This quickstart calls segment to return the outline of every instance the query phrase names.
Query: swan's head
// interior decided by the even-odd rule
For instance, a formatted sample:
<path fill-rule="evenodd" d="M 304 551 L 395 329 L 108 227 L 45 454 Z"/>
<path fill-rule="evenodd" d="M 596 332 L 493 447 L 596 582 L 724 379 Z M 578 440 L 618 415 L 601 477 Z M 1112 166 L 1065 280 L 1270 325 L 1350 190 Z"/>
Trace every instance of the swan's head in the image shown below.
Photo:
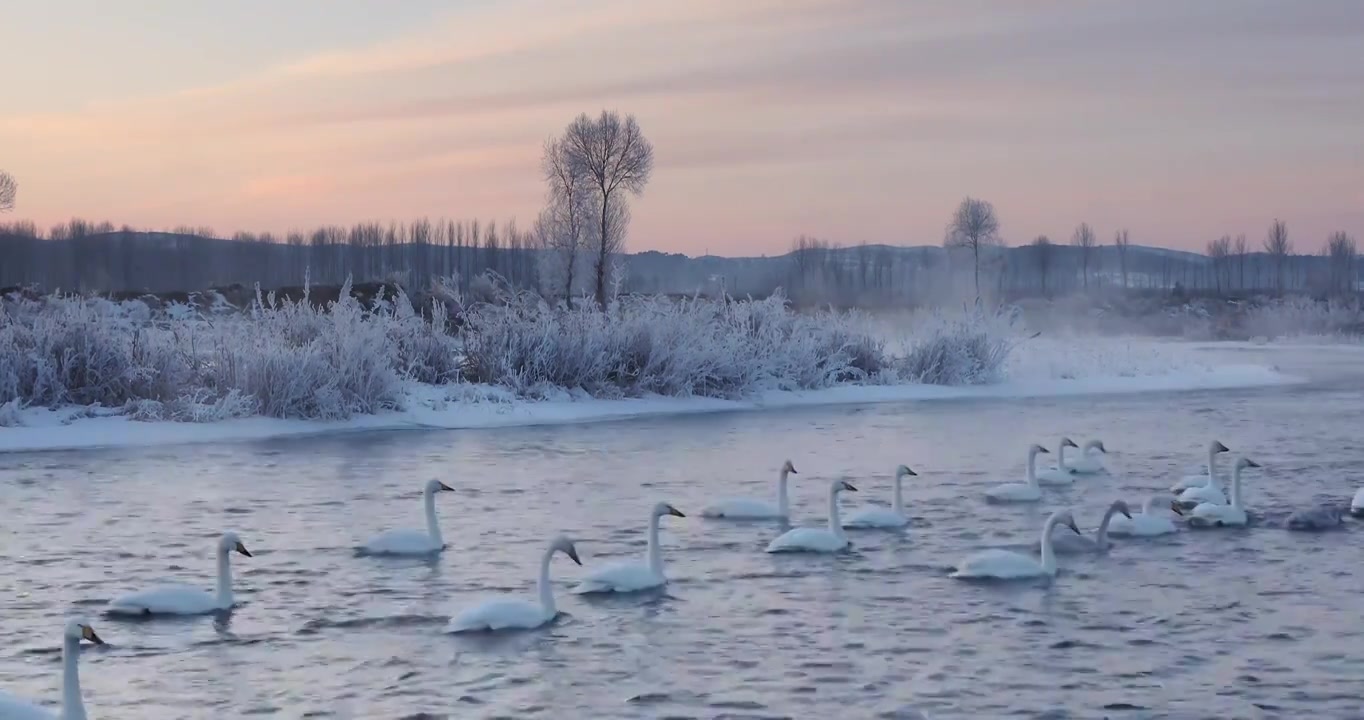
<path fill-rule="evenodd" d="M 1210 444 L 1209 449 L 1210 453 L 1215 454 L 1221 454 L 1219 453 L 1229 452 L 1229 448 L 1219 441 L 1215 440 Z"/>
<path fill-rule="evenodd" d="M 78 641 L 85 640 L 97 645 L 102 645 L 106 643 L 98 636 L 91 625 L 86 621 L 82 619 L 72 619 L 67 622 L 64 629 L 64 635 L 66 638 Z"/>
<path fill-rule="evenodd" d="M 917 476 L 917 473 L 906 465 L 899 465 L 896 471 L 896 478 L 902 478 L 908 476 Z"/>
<path fill-rule="evenodd" d="M 1060 447 L 1064 447 L 1077 448 L 1079 447 L 1073 440 L 1068 437 L 1063 437 L 1060 443 Z"/>
<path fill-rule="evenodd" d="M 781 471 L 784 473 L 795 474 L 799 474 L 792 463 L 789 459 L 784 462 Z"/>
<path fill-rule="evenodd" d="M 1068 527 L 1077 535 L 1083 534 L 1078 527 L 1071 511 L 1061 511 L 1056 514 L 1056 524 Z"/>
<path fill-rule="evenodd" d="M 1098 439 L 1088 441 L 1085 446 L 1085 452 L 1092 450 L 1096 450 L 1102 453 L 1106 454 L 1106 448 L 1102 440 L 1096 440 Z"/>
<path fill-rule="evenodd" d="M 1151 497 L 1143 507 L 1143 512 L 1149 514 L 1152 508 L 1154 508 L 1156 503 L 1160 501 L 1168 501 L 1170 509 L 1176 514 L 1180 516 L 1184 516 L 1184 510 L 1181 506 L 1178 498 L 1172 495 L 1156 495 Z"/>
<path fill-rule="evenodd" d="M 565 536 L 559 536 L 552 541 L 551 546 L 551 552 L 561 552 L 570 558 L 576 564 L 581 566 L 582 564 L 573 541 Z"/>
<path fill-rule="evenodd" d="M 1044 454 L 1049 454 L 1049 451 L 1044 447 L 1038 444 L 1032 444 L 1029 449 L 1029 455 Z"/>
<path fill-rule="evenodd" d="M 1236 463 L 1236 469 L 1253 468 L 1258 468 L 1262 467 L 1258 462 L 1246 457 L 1239 457 Z"/>
<path fill-rule="evenodd" d="M 659 502 L 654 507 L 652 513 L 654 517 L 672 516 L 686 518 L 685 514 L 670 504 L 665 502 Z"/>
<path fill-rule="evenodd" d="M 432 479 L 427 481 L 424 487 L 424 493 L 430 495 L 439 492 L 452 492 L 453 488 L 436 479 Z"/>
<path fill-rule="evenodd" d="M 836 480 L 831 483 L 831 492 L 838 493 L 844 491 L 856 492 L 857 488 L 848 482 L 840 480 Z"/>
<path fill-rule="evenodd" d="M 1128 504 L 1123 499 L 1119 499 L 1114 501 L 1110 507 L 1110 511 L 1122 514 L 1126 518 L 1131 519 L 1132 517 Z"/>
<path fill-rule="evenodd" d="M 247 557 L 253 557 L 252 553 L 248 551 L 238 536 L 235 532 L 228 532 L 223 534 L 218 545 L 220 553 L 236 552 Z"/>

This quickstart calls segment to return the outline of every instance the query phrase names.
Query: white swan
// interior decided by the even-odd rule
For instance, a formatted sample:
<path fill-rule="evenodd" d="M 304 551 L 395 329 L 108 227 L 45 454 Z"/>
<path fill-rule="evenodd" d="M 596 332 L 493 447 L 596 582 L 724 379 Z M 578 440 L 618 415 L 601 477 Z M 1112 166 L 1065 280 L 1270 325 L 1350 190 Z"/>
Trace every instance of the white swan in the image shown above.
<path fill-rule="evenodd" d="M 1208 454 L 1207 475 L 1201 474 L 1187 475 L 1170 487 L 1170 491 L 1177 494 L 1191 488 L 1206 486 L 1211 483 L 1211 479 L 1215 474 L 1217 454 L 1230 451 L 1227 447 L 1219 441 L 1213 440 L 1208 447 Z"/>
<path fill-rule="evenodd" d="M 828 494 L 829 506 L 828 528 L 799 527 L 789 530 L 771 541 L 766 550 L 768 553 L 791 552 L 811 552 L 832 553 L 845 549 L 849 544 L 840 521 L 838 503 L 838 494 L 843 491 L 858 491 L 855 487 L 843 480 L 834 480 L 830 485 Z"/>
<path fill-rule="evenodd" d="M 1038 485 L 1056 486 L 1071 485 L 1074 481 L 1074 472 L 1066 465 L 1065 453 L 1066 447 L 1079 448 L 1069 437 L 1063 437 L 1058 444 L 1057 463 L 1056 467 L 1044 469 L 1036 475 Z"/>
<path fill-rule="evenodd" d="M 1358 517 L 1364 517 L 1364 488 L 1360 488 L 1353 497 L 1350 509 L 1351 515 Z"/>
<path fill-rule="evenodd" d="M 1223 505 L 1227 503 L 1226 494 L 1216 473 L 1215 460 L 1219 453 L 1228 451 L 1222 443 L 1215 441 L 1209 447 L 1208 461 L 1209 473 L 1204 484 L 1186 488 L 1179 495 L 1179 502 L 1187 507 L 1205 503 Z"/>
<path fill-rule="evenodd" d="M 1034 502 L 1040 500 L 1042 495 L 1036 474 L 1036 459 L 1038 454 L 1049 454 L 1048 450 L 1034 443 L 1029 449 L 1026 476 L 1027 483 L 1011 483 L 999 485 L 986 491 L 985 494 L 988 499 L 998 502 Z"/>
<path fill-rule="evenodd" d="M 1096 439 L 1090 439 L 1080 448 L 1078 456 L 1066 464 L 1070 471 L 1077 474 L 1096 474 L 1106 472 L 1106 467 L 1102 456 L 1106 455 L 1107 451 L 1102 440 Z"/>
<path fill-rule="evenodd" d="M 1108 538 L 1111 532 L 1110 523 L 1120 517 L 1130 520 L 1132 516 L 1126 502 L 1120 499 L 1113 502 L 1104 514 L 1095 536 L 1065 534 L 1052 538 L 1053 550 L 1058 554 L 1083 554 L 1104 552 L 1111 546 Z M 1034 551 L 1040 551 L 1040 540 L 1033 545 Z"/>
<path fill-rule="evenodd" d="M 173 615 L 196 615 L 230 610 L 234 604 L 229 554 L 234 551 L 246 557 L 253 557 L 234 532 L 227 532 L 222 535 L 216 546 L 218 573 L 216 594 L 211 594 L 196 587 L 178 584 L 167 585 L 129 594 L 112 600 L 107 610 L 110 614 L 137 615 L 168 614 Z"/>
<path fill-rule="evenodd" d="M 711 518 L 742 519 L 783 519 L 789 517 L 788 485 L 788 474 L 798 474 L 791 461 L 787 460 L 781 468 L 778 485 L 778 501 L 775 506 L 765 501 L 749 499 L 734 499 L 724 500 L 704 508 L 701 513 L 702 517 Z"/>
<path fill-rule="evenodd" d="M 1248 518 L 1242 503 L 1242 469 L 1247 468 L 1260 468 L 1259 464 L 1248 458 L 1242 457 L 1234 464 L 1230 504 L 1212 503 L 1203 503 L 1196 506 L 1189 517 L 1189 524 L 1199 526 L 1243 526 L 1247 524 Z"/>
<path fill-rule="evenodd" d="M 1149 537 L 1175 533 L 1177 529 L 1172 517 L 1163 510 L 1167 507 L 1176 515 L 1182 516 L 1183 512 L 1172 495 L 1157 494 L 1151 496 L 1143 503 L 1142 512 L 1130 518 L 1114 517 L 1111 522 L 1108 531 L 1111 536 L 1123 536 Z"/>
<path fill-rule="evenodd" d="M 582 565 L 573 542 L 566 537 L 560 536 L 553 539 L 542 555 L 537 584 L 539 602 L 531 602 L 520 598 L 510 597 L 494 598 L 463 611 L 451 619 L 446 626 L 446 632 L 453 633 L 510 629 L 532 629 L 537 628 L 554 619 L 558 613 L 549 574 L 550 561 L 555 553 L 562 552 L 577 564 Z"/>
<path fill-rule="evenodd" d="M 423 501 L 427 528 L 425 532 L 411 529 L 394 529 L 379 534 L 367 541 L 363 548 L 367 553 L 382 555 L 426 555 L 443 551 L 445 547 L 435 511 L 435 492 L 453 492 L 452 488 L 438 480 L 433 479 L 426 482 L 423 489 Z"/>
<path fill-rule="evenodd" d="M 868 507 L 853 513 L 843 523 L 843 528 L 895 528 L 902 527 L 908 524 L 908 519 L 904 514 L 902 488 L 903 478 L 907 476 L 917 476 L 917 473 L 905 465 L 900 465 L 896 470 L 893 489 L 892 504 L 890 509 L 879 507 Z"/>
<path fill-rule="evenodd" d="M 1053 513 L 1043 525 L 1040 541 L 1040 560 L 1027 555 L 1000 549 L 988 549 L 970 556 L 961 562 L 950 576 L 963 579 L 1021 579 L 1055 575 L 1057 571 L 1052 535 L 1058 525 L 1067 525 L 1076 535 L 1081 534 L 1069 510 L 1060 510 Z"/>
<path fill-rule="evenodd" d="M 78 664 L 81 641 L 87 640 L 96 645 L 104 644 L 89 623 L 79 620 L 70 620 L 64 626 L 62 660 L 63 667 L 61 707 L 57 712 L 0 692 L 0 720 L 86 720 L 87 716 L 83 702 L 79 679 Z"/>
<path fill-rule="evenodd" d="M 663 564 L 659 542 L 659 532 L 660 518 L 664 516 L 687 517 L 682 512 L 666 502 L 659 502 L 652 509 L 648 523 L 648 540 L 645 562 L 624 561 L 606 565 L 588 574 L 572 592 L 576 594 L 607 592 L 631 592 L 658 587 L 668 583 L 663 571 Z"/>

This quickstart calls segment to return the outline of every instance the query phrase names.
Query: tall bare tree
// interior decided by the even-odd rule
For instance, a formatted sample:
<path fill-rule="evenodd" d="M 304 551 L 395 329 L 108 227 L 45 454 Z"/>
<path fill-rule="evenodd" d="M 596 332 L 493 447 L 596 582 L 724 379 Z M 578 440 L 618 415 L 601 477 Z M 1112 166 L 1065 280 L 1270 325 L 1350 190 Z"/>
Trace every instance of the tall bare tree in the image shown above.
<path fill-rule="evenodd" d="M 944 243 L 945 247 L 967 248 L 971 251 L 973 259 L 974 279 L 976 298 L 980 299 L 980 261 L 982 249 L 1000 244 L 999 232 L 999 222 L 992 205 L 987 201 L 967 197 L 960 204 L 947 228 Z"/>
<path fill-rule="evenodd" d="M 0 169 L 0 212 L 6 212 L 11 210 L 15 207 L 17 192 L 17 182 L 12 175 Z"/>
<path fill-rule="evenodd" d="M 1229 275 L 1228 266 L 1231 249 L 1231 238 L 1225 235 L 1215 240 L 1211 241 L 1207 244 L 1206 254 L 1210 258 L 1216 291 L 1220 293 L 1224 290 L 1224 280 Z"/>
<path fill-rule="evenodd" d="M 621 192 L 638 195 L 642 192 L 650 177 L 654 160 L 652 146 L 642 133 L 634 116 L 628 114 L 623 120 L 617 112 L 603 110 L 596 120 L 583 113 L 568 126 L 562 141 L 574 170 L 586 175 L 594 196 L 596 213 L 594 273 L 596 299 L 600 307 L 605 308 L 607 297 L 607 280 L 612 256 L 624 248 L 625 226 L 630 213 Z"/>
<path fill-rule="evenodd" d="M 1248 259 L 1248 244 L 1245 234 L 1238 234 L 1233 244 L 1233 252 L 1236 260 L 1238 279 L 1237 285 L 1238 289 L 1244 292 L 1246 289 L 1246 266 Z"/>
<path fill-rule="evenodd" d="M 1329 268 L 1330 287 L 1332 292 L 1346 294 L 1353 292 L 1357 281 L 1357 246 L 1355 240 L 1343 232 L 1336 232 L 1329 236 L 1326 246 Z"/>
<path fill-rule="evenodd" d="M 1034 259 L 1040 278 L 1041 290 L 1044 297 L 1048 297 L 1047 284 L 1048 273 L 1053 263 L 1055 248 L 1047 236 L 1041 235 L 1032 241 L 1031 246 Z"/>
<path fill-rule="evenodd" d="M 1115 235 L 1114 244 L 1117 251 L 1119 261 L 1122 284 L 1124 289 L 1128 287 L 1127 256 L 1130 243 L 1127 229 L 1121 229 Z"/>
<path fill-rule="evenodd" d="M 546 267 L 548 277 L 543 278 L 555 288 L 562 288 L 562 296 L 568 306 L 572 306 L 572 295 L 579 254 L 583 244 L 588 216 L 592 210 L 590 181 L 584 164 L 577 162 L 563 140 L 551 139 L 545 143 L 542 159 L 542 170 L 548 187 L 547 206 L 536 223 L 536 235 L 540 245 L 546 252 L 541 255 L 542 262 L 548 263 L 553 267 Z"/>
<path fill-rule="evenodd" d="M 1087 291 L 1089 270 L 1092 253 L 1096 245 L 1096 236 L 1091 227 L 1086 223 L 1082 222 L 1076 229 L 1072 235 L 1071 244 L 1080 249 L 1082 268 L 1082 280 L 1083 288 Z"/>
<path fill-rule="evenodd" d="M 1281 294 L 1285 286 L 1285 268 L 1288 256 L 1292 253 L 1293 247 L 1288 235 L 1285 222 L 1275 218 L 1264 242 L 1264 249 L 1270 257 L 1274 271 L 1275 291 Z"/>

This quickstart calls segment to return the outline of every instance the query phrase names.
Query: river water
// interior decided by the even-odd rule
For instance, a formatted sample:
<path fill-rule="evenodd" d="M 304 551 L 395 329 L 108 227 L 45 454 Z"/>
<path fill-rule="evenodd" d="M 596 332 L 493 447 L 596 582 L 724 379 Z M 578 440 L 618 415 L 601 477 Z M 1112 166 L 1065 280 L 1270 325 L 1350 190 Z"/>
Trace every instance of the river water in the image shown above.
<path fill-rule="evenodd" d="M 62 615 L 84 613 L 109 644 L 84 651 L 81 666 L 86 704 L 95 718 L 1189 718 L 1364 717 L 1364 629 L 1358 570 L 1364 528 L 1350 520 L 1340 532 L 1306 536 L 1282 528 L 1289 510 L 1322 501 L 1345 502 L 1364 481 L 1364 354 L 1351 350 L 1230 352 L 1310 377 L 1308 384 L 1256 389 L 1054 399 L 946 401 L 737 413 L 544 428 L 386 433 L 146 449 L 0 455 L 0 560 L 0 689 L 31 698 L 57 699 Z M 975 584 L 948 578 L 952 565 L 977 548 L 1029 544 L 1047 511 L 1068 505 L 1087 528 L 1116 496 L 1136 503 L 1183 474 L 1213 437 L 1265 465 L 1245 482 L 1253 526 L 1120 543 L 1105 557 L 1061 559 L 1061 572 L 1051 584 Z M 492 592 L 531 593 L 541 547 L 557 531 L 576 537 L 586 565 L 643 553 L 645 514 L 656 500 L 668 500 L 693 517 L 664 519 L 667 592 L 594 600 L 565 593 L 582 571 L 561 556 L 553 564 L 562 617 L 541 630 L 489 637 L 443 635 L 448 615 Z M 843 508 L 888 498 L 892 469 L 905 462 L 920 474 L 905 487 L 913 525 L 902 533 L 858 532 L 854 551 L 840 556 L 770 556 L 762 550 L 780 528 L 696 518 L 707 501 L 724 496 L 772 497 L 776 470 L 787 457 L 800 470 L 791 483 L 796 524 L 822 524 L 829 480 L 843 477 L 858 487 Z M 229 617 L 129 623 L 102 615 L 111 597 L 169 578 L 212 587 L 214 540 L 222 530 L 235 529 L 256 557 L 233 557 L 240 607 Z M 981 499 L 986 486 L 1020 478 L 1029 442 L 1053 446 L 1060 435 L 1106 440 L 1113 474 L 1048 493 L 1039 507 L 991 506 Z M 354 548 L 375 531 L 421 525 L 420 484 L 433 476 L 452 485 L 437 507 L 450 549 L 436 561 L 357 558 Z"/>

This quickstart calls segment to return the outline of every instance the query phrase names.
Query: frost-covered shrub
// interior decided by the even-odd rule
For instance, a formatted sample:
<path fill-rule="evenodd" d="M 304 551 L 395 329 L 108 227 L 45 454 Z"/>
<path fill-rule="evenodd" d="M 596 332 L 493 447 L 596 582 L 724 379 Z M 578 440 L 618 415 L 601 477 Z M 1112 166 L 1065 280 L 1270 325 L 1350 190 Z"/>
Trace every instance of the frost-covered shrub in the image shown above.
<path fill-rule="evenodd" d="M 1014 346 L 1014 334 L 1010 331 L 1017 317 L 1013 312 L 988 313 L 978 307 L 958 317 L 950 317 L 938 312 L 915 328 L 906 353 L 895 362 L 898 377 L 911 382 L 944 385 L 967 385 L 991 383 L 1001 379 L 1005 364 Z"/>

